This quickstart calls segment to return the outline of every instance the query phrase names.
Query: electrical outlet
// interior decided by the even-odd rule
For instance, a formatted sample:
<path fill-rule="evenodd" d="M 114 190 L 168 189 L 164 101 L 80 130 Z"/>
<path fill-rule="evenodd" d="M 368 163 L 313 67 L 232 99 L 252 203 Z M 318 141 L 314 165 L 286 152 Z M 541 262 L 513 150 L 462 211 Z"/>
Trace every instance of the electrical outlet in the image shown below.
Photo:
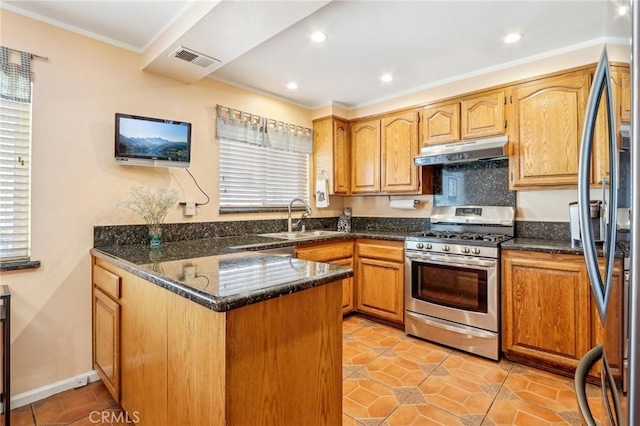
<path fill-rule="evenodd" d="M 75 378 L 73 386 L 75 388 L 79 388 L 87 385 L 88 377 L 86 376 L 80 376 Z"/>

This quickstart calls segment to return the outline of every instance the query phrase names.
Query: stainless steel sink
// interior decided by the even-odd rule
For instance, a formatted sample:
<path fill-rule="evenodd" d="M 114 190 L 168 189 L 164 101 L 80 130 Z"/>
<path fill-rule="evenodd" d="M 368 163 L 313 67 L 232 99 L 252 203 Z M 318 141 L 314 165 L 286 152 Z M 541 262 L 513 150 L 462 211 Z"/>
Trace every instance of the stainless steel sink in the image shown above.
<path fill-rule="evenodd" d="M 310 239 L 317 238 L 334 235 L 340 234 L 342 233 L 337 231 L 317 230 L 309 230 L 311 231 L 281 232 L 275 233 L 257 234 L 260 236 L 283 239 L 292 240 Z"/>

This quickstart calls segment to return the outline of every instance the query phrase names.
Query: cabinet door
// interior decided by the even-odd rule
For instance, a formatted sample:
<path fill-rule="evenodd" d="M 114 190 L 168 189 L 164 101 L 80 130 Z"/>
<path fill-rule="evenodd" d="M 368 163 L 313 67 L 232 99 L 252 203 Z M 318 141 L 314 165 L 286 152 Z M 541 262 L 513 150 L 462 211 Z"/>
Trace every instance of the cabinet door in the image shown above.
<path fill-rule="evenodd" d="M 344 121 L 334 118 L 333 123 L 333 147 L 334 157 L 333 161 L 334 187 L 335 194 L 349 194 L 350 186 L 350 156 L 349 133 L 348 123 Z"/>
<path fill-rule="evenodd" d="M 461 113 L 462 123 L 461 130 L 463 139 L 477 138 L 505 134 L 505 92 L 503 90 L 463 99 L 461 102 Z"/>
<path fill-rule="evenodd" d="M 510 188 L 563 187 L 573 187 L 577 185 L 578 162 L 584 116 L 589 89 L 589 74 L 586 70 L 524 83 L 514 89 L 514 104 L 515 134 L 511 141 L 510 174 Z"/>
<path fill-rule="evenodd" d="M 631 89 L 630 72 L 628 68 L 619 68 L 618 70 L 620 81 L 619 112 L 620 110 L 620 121 L 625 123 L 629 123 L 631 118 Z"/>
<path fill-rule="evenodd" d="M 342 309 L 343 315 L 352 312 L 355 308 L 354 281 L 353 277 L 345 279 L 342 280 Z M 353 269 L 353 258 L 351 257 L 349 258 L 341 259 L 330 262 L 330 263 L 341 266 L 347 267 Z"/>
<path fill-rule="evenodd" d="M 403 264 L 401 263 L 363 257 L 358 257 L 356 273 L 357 277 L 357 310 L 380 318 L 402 323 L 404 318 L 403 295 Z"/>
<path fill-rule="evenodd" d="M 413 162 L 414 157 L 418 155 L 419 150 L 418 137 L 418 112 L 414 110 L 384 117 L 381 121 L 382 132 L 381 137 L 381 192 L 408 192 L 417 191 L 419 187 L 419 173 L 420 168 L 415 166 Z"/>
<path fill-rule="evenodd" d="M 365 193 L 371 193 L 380 192 L 380 121 L 377 119 L 352 123 L 351 130 L 352 157 L 351 190 L 352 194 Z"/>
<path fill-rule="evenodd" d="M 421 116 L 421 143 L 424 145 L 431 145 L 452 142 L 460 140 L 460 103 L 456 101 L 424 107 Z"/>
<path fill-rule="evenodd" d="M 113 300 L 98 288 L 94 288 L 93 318 L 94 324 L 94 336 L 93 347 L 94 367 L 116 402 L 120 402 L 120 307 L 118 303 Z"/>
<path fill-rule="evenodd" d="M 502 301 L 503 329 L 503 351 L 511 359 L 534 363 L 541 363 L 569 371 L 573 371 L 584 354 L 591 348 L 590 327 L 590 293 L 588 277 L 582 256 L 512 251 L 503 251 Z"/>
<path fill-rule="evenodd" d="M 622 330 L 624 306 L 624 301 L 623 297 L 624 291 L 624 276 L 622 264 L 622 259 L 615 259 L 613 274 L 613 282 L 611 290 L 610 301 L 607 316 L 607 327 L 609 331 L 606 335 L 606 342 L 604 329 L 596 307 L 592 297 L 591 300 L 591 321 L 592 325 L 591 336 L 591 347 L 604 343 L 607 350 L 607 359 L 613 375 L 615 379 L 620 379 L 622 374 L 622 360 L 621 356 L 623 349 L 623 341 Z M 600 379 L 601 360 L 590 370 L 590 375 L 595 378 Z M 600 264 L 601 273 L 604 273 L 604 263 L 601 259 Z M 611 332 L 618 329 L 619 333 Z"/>
<path fill-rule="evenodd" d="M 335 181 L 334 168 L 335 170 L 334 150 L 333 117 L 327 117 L 313 122 L 313 166 L 312 193 L 315 194 L 316 188 L 315 189 L 316 180 L 321 176 L 326 176 L 329 181 L 329 186 L 328 190 L 330 194 L 334 194 Z"/>
<path fill-rule="evenodd" d="M 606 111 L 608 106 L 604 92 L 597 112 L 594 133 L 594 140 L 591 176 L 591 184 L 595 186 L 601 186 L 603 177 L 609 176 L 609 132 Z M 611 86 L 613 90 L 614 105 L 619 105 L 620 97 L 620 75 L 615 68 L 611 68 Z M 620 125 L 620 113 L 619 108 L 614 108 L 616 125 Z M 621 142 L 618 138 L 618 148 Z"/>

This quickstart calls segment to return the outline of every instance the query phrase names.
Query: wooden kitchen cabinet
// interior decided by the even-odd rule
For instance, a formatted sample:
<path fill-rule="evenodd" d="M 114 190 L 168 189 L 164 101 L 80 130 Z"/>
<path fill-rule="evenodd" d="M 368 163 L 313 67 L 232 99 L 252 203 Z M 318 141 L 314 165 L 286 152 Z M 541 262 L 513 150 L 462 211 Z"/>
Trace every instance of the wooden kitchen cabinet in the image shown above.
<path fill-rule="evenodd" d="M 256 418 L 268 418 L 275 424 L 307 424 L 330 425 L 339 424 L 342 414 L 342 377 L 341 358 L 342 342 L 341 287 L 338 281 L 223 312 L 216 312 L 102 260 L 92 257 L 95 284 L 96 270 L 101 267 L 121 279 L 120 303 L 121 315 L 121 393 L 120 404 L 129 415 L 138 417 L 140 426 L 215 424 L 243 425 L 255 423 Z M 110 297 L 105 296 L 108 301 L 104 317 L 109 319 L 114 306 Z M 100 332 L 94 327 L 94 342 Z M 95 285 L 96 294 L 105 293 Z"/>
<path fill-rule="evenodd" d="M 594 303 L 591 294 L 589 280 L 583 256 L 568 254 L 553 254 L 528 251 L 504 250 L 502 256 L 502 344 L 505 357 L 511 360 L 529 364 L 572 375 L 580 360 L 589 349 L 602 342 L 603 336 L 602 326 L 596 316 Z M 617 283 L 616 287 L 620 288 L 622 281 L 622 266 L 621 259 L 616 259 L 614 270 L 614 278 Z M 599 370 L 594 370 L 590 373 L 595 377 Z"/>
<path fill-rule="evenodd" d="M 418 113 L 416 109 L 386 116 L 381 119 L 381 191 L 389 193 L 408 193 L 418 191 L 421 183 L 419 173 L 422 167 L 416 167 L 413 162 L 414 157 L 419 154 L 418 131 Z"/>
<path fill-rule="evenodd" d="M 300 259 L 333 264 L 354 269 L 354 262 L 353 258 L 354 252 L 354 244 L 352 240 L 342 241 L 337 242 L 333 241 L 309 244 L 296 247 L 296 257 Z M 344 315 L 355 310 L 355 287 L 354 289 L 355 273 L 353 277 L 342 280 L 342 292 L 343 296 L 342 311 Z"/>
<path fill-rule="evenodd" d="M 404 323 L 404 246 L 403 242 L 364 239 L 356 242 L 356 295 L 357 311 L 365 313 L 383 319 L 399 323 Z"/>
<path fill-rule="evenodd" d="M 371 119 L 371 120 L 352 122 L 351 129 L 351 162 L 351 194 L 376 193 L 380 192 L 380 119 Z"/>
<path fill-rule="evenodd" d="M 433 192 L 432 170 L 430 167 L 418 167 L 414 165 L 413 158 L 419 153 L 418 134 L 418 114 L 417 109 L 388 115 L 379 118 L 351 122 L 351 194 L 421 194 Z"/>
<path fill-rule="evenodd" d="M 424 107 L 421 113 L 420 141 L 423 146 L 461 141 L 465 139 L 475 139 L 506 134 L 506 109 L 507 89 L 501 89 L 481 93 Z"/>
<path fill-rule="evenodd" d="M 314 137 L 314 168 L 315 174 L 314 185 L 317 178 L 324 172 L 329 181 L 329 194 L 335 194 L 346 195 L 350 193 L 350 170 L 351 166 L 350 161 L 350 145 L 349 122 L 340 118 L 332 116 L 313 121 Z"/>
<path fill-rule="evenodd" d="M 513 88 L 514 115 L 515 125 L 510 137 L 511 154 L 509 163 L 510 171 L 510 189 L 575 187 L 577 185 L 578 161 L 584 117 L 590 85 L 590 77 L 589 70 L 580 70 L 564 74 L 540 79 L 518 85 Z"/>
<path fill-rule="evenodd" d="M 618 74 L 620 83 L 619 90 L 619 106 L 620 122 L 626 123 L 630 123 L 631 117 L 631 84 L 629 67 L 611 67 L 616 70 Z"/>
<path fill-rule="evenodd" d="M 120 402 L 120 374 L 121 370 L 120 361 L 120 306 L 119 302 L 121 277 L 98 265 L 94 265 L 92 273 L 93 291 L 93 366 L 116 402 Z"/>
<path fill-rule="evenodd" d="M 420 126 L 421 144 L 425 146 L 430 145 L 460 141 L 460 101 L 448 102 L 450 101 L 424 107 L 420 114 Z"/>
<path fill-rule="evenodd" d="M 471 97 L 461 99 L 461 135 L 463 139 L 473 139 L 501 135 L 505 133 L 507 124 L 505 111 L 506 103 L 505 90 L 499 90 L 479 94 Z"/>

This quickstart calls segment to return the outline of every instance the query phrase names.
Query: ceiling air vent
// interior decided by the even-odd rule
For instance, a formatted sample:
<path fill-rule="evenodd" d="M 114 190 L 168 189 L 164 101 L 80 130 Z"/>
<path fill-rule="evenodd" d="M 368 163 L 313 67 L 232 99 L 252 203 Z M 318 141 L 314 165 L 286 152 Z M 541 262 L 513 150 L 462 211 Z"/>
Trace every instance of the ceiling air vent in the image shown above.
<path fill-rule="evenodd" d="M 177 50 L 173 52 L 171 56 L 180 59 L 198 66 L 204 68 L 208 68 L 214 65 L 220 64 L 222 62 L 216 59 L 199 53 L 189 49 L 181 46 Z"/>

